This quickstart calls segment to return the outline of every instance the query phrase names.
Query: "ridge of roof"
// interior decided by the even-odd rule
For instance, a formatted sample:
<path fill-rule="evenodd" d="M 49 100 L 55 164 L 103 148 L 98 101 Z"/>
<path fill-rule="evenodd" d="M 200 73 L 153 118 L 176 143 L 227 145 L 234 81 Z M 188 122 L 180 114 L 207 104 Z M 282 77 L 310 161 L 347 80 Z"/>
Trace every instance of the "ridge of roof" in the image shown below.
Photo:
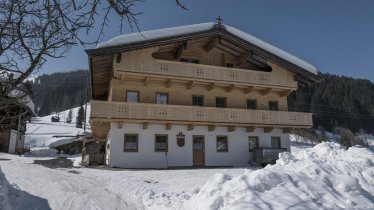
<path fill-rule="evenodd" d="M 151 30 L 120 35 L 113 38 L 105 42 L 103 42 L 97 45 L 96 49 L 106 48 L 130 44 L 170 37 L 201 32 L 208 31 L 214 29 L 218 24 L 214 22 L 209 22 L 205 23 L 196 24 L 174 27 Z M 254 36 L 229 25 L 223 24 L 219 30 L 223 29 L 229 33 L 234 35 L 273 54 L 310 72 L 317 75 L 317 70 L 314 66 L 298 57 L 291 54 L 277 47 Z"/>

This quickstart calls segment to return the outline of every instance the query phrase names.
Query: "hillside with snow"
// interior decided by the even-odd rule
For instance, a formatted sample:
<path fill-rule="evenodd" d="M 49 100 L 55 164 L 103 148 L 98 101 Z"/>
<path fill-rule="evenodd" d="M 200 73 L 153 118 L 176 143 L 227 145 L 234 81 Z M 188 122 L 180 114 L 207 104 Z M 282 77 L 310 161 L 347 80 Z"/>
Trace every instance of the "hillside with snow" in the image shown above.
<path fill-rule="evenodd" d="M 51 118 L 56 115 L 54 114 L 42 117 L 33 117 L 30 123 L 27 124 L 27 129 L 25 137 L 25 146 L 30 147 L 31 151 L 36 155 L 46 156 L 53 155 L 57 152 L 53 149 L 51 154 L 49 148 L 54 147 L 59 145 L 72 142 L 75 138 L 63 137 L 54 137 L 52 136 L 67 135 L 76 135 L 85 133 L 83 128 L 76 128 L 76 120 L 78 113 L 79 107 L 77 107 L 72 109 L 72 122 L 67 124 L 66 119 L 70 110 L 66 110 L 59 113 L 60 122 L 51 122 Z M 86 132 L 91 132 L 91 128 L 89 122 L 90 104 L 87 105 L 86 128 Z"/>

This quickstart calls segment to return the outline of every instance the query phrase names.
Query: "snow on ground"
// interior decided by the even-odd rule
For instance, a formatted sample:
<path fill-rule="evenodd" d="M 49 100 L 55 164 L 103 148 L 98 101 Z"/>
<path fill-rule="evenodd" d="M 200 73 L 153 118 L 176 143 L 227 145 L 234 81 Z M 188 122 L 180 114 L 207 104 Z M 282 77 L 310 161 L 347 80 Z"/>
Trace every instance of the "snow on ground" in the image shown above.
<path fill-rule="evenodd" d="M 111 169 L 103 167 L 91 168 L 77 168 L 71 167 L 79 161 L 79 156 L 74 156 L 70 158 L 56 158 L 22 157 L 14 155 L 0 153 L 0 207 L 17 207 L 21 209 L 26 203 L 29 209 L 182 209 L 345 209 L 374 209 L 374 152 L 365 148 L 353 147 L 348 150 L 342 149 L 338 144 L 325 142 L 298 152 L 282 154 L 276 164 L 262 169 L 225 168 L 217 169 L 152 170 L 137 170 Z"/>
<path fill-rule="evenodd" d="M 358 136 L 362 139 L 366 139 L 366 142 L 367 140 L 369 146 L 374 146 L 374 136 L 372 135 L 366 134 L 362 134 Z"/>
<path fill-rule="evenodd" d="M 13 208 L 22 207 L 22 203 L 18 204 L 12 200 L 18 195 L 8 193 L 15 189 L 28 195 L 32 195 L 34 199 L 20 193 L 18 200 L 29 198 L 28 205 L 28 209 L 49 209 L 47 208 L 37 208 L 41 203 L 45 206 L 45 200 L 48 201 L 49 208 L 54 209 L 151 209 L 189 209 L 185 204 L 198 189 L 209 179 L 217 173 L 223 173 L 233 175 L 237 175 L 243 173 L 244 169 L 237 168 L 221 169 L 170 170 L 130 170 L 99 168 L 76 168 L 66 167 L 64 163 L 67 159 L 61 158 L 57 159 L 34 157 L 21 157 L 14 155 L 0 153 L 0 159 L 11 159 L 0 161 L 0 181 L 9 183 L 4 187 L 0 185 L 0 208 L 10 204 Z M 77 156 L 72 159 L 79 159 Z M 55 162 L 48 164 L 52 160 Z M 36 160 L 37 164 L 33 164 Z M 1 176 L 2 172 L 5 176 Z"/>
<path fill-rule="evenodd" d="M 353 147 L 347 150 L 342 149 L 339 144 L 323 142 L 312 148 L 290 154 L 286 153 L 281 154 L 279 159 L 275 165 L 269 165 L 264 169 L 253 171 L 249 171 L 237 176 L 231 176 L 227 174 L 217 174 L 202 187 L 198 194 L 194 195 L 191 200 L 192 208 L 201 209 L 286 209 L 290 208 L 295 209 L 374 209 L 374 153 L 366 148 Z"/>
<path fill-rule="evenodd" d="M 60 138 L 54 138 L 53 135 L 73 135 L 82 134 L 85 130 L 82 128 L 76 128 L 76 119 L 79 107 L 75 107 L 77 108 L 72 109 L 72 117 L 73 119 L 71 123 L 66 123 L 65 120 L 68 116 L 69 110 L 64 111 L 59 114 L 60 118 L 60 122 L 51 122 L 51 118 L 54 114 L 43 117 L 35 117 L 31 119 L 31 123 L 27 123 L 27 128 L 25 140 L 25 145 L 32 148 L 31 150 L 49 149 L 49 147 L 53 147 L 73 141 L 73 139 L 64 137 Z M 87 108 L 86 125 L 86 131 L 90 132 L 91 130 L 89 122 L 90 105 L 88 104 Z"/>
<path fill-rule="evenodd" d="M 72 140 L 68 138 L 51 138 L 56 134 L 72 135 L 82 133 L 83 129 L 75 128 L 75 119 L 78 108 L 74 108 L 73 113 L 74 121 L 70 124 L 64 122 L 56 123 L 50 122 L 51 116 L 34 118 L 28 126 L 26 144 L 31 147 L 32 155 L 20 156 L 0 153 L 0 209 L 70 209 L 288 209 L 341 209 L 345 208 L 362 209 L 374 209 L 374 146 L 369 149 L 354 147 L 344 151 L 337 143 L 323 143 L 314 145 L 302 137 L 295 135 L 290 136 L 292 153 L 286 153 L 282 154 L 276 164 L 263 169 L 251 168 L 186 169 L 182 170 L 137 170 L 113 169 L 104 167 L 88 168 L 80 166 L 81 156 L 77 155 L 64 158 L 56 156 L 56 150 L 49 148 Z M 67 116 L 68 110 L 60 114 L 62 120 Z M 365 137 L 372 143 L 373 136 L 366 135 Z"/>
<path fill-rule="evenodd" d="M 299 152 L 308 148 L 311 148 L 316 145 L 310 142 L 312 141 L 310 141 L 304 137 L 294 134 L 290 134 L 291 148 L 291 153 L 294 153 Z"/>

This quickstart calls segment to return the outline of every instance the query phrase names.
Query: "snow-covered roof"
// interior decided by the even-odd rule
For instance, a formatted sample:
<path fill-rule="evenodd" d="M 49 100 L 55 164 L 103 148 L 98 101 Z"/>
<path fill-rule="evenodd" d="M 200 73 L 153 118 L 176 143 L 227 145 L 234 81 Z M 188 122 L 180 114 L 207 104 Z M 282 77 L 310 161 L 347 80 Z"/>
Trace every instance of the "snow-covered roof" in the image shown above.
<path fill-rule="evenodd" d="M 176 27 L 160 29 L 146 31 L 127 34 L 118 36 L 113 38 L 108 41 L 101 43 L 97 45 L 96 49 L 116 46 L 137 43 L 139 42 L 164 38 L 193 33 L 207 31 L 213 28 L 217 23 L 211 22 L 203 23 Z M 317 70 L 314 66 L 303 60 L 274 46 L 258 38 L 240 30 L 228 25 L 223 25 L 228 32 L 271 53 L 300 67 L 314 74 L 317 74 Z"/>
<path fill-rule="evenodd" d="M 205 23 L 189 25 L 169 28 L 159 29 L 146 31 L 127 34 L 121 35 L 113 38 L 108 41 L 98 44 L 96 48 L 100 48 L 109 47 L 120 45 L 129 44 L 137 42 L 151 40 L 155 39 L 181 35 L 191 33 L 210 30 L 214 25 L 216 23 L 210 22 L 209 23 Z"/>

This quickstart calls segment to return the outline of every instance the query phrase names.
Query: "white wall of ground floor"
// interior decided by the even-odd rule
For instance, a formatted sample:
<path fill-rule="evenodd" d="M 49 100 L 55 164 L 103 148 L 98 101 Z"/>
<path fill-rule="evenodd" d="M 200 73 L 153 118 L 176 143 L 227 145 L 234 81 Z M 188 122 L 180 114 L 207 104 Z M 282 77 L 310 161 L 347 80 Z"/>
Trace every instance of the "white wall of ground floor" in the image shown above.
<path fill-rule="evenodd" d="M 209 132 L 207 126 L 197 126 L 191 131 L 187 131 L 187 126 L 177 125 L 173 125 L 170 130 L 166 130 L 164 125 L 150 124 L 146 130 L 141 124 L 124 124 L 120 129 L 117 123 L 112 123 L 108 136 L 107 147 L 107 164 L 112 167 L 133 168 L 162 168 L 184 166 L 193 166 L 193 158 L 192 139 L 193 135 L 203 135 L 205 138 L 205 166 L 246 166 L 252 158 L 252 153 L 249 152 L 248 136 L 259 136 L 259 147 L 271 147 L 271 136 L 277 136 L 281 137 L 281 147 L 290 151 L 290 144 L 289 135 L 282 132 L 282 129 L 273 129 L 273 131 L 268 133 L 264 133 L 262 128 L 257 128 L 252 132 L 246 132 L 246 128 L 237 128 L 232 132 L 228 132 L 226 127 L 218 127 L 213 131 Z M 138 152 L 124 152 L 124 134 L 138 134 Z M 168 152 L 155 152 L 155 134 L 168 134 Z M 228 152 L 217 152 L 216 145 L 216 136 L 223 135 L 228 137 Z M 185 136 L 185 145 L 181 147 L 177 145 L 177 140 L 176 136 L 181 131 Z"/>

